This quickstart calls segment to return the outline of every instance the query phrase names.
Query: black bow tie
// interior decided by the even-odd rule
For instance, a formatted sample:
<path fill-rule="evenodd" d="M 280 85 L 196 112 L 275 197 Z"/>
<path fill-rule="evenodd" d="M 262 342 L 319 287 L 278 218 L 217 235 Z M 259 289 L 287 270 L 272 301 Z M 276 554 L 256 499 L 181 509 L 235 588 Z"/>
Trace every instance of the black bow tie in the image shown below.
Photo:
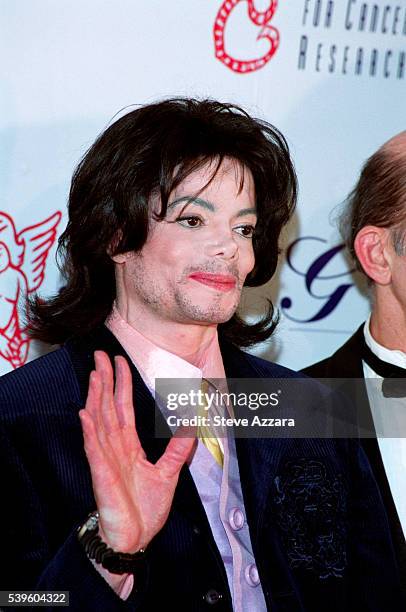
<path fill-rule="evenodd" d="M 362 358 L 371 368 L 377 374 L 383 378 L 382 386 L 382 390 L 384 397 L 391 398 L 397 398 L 406 397 L 406 369 L 384 361 L 379 358 L 373 353 L 364 340 L 362 354 Z"/>

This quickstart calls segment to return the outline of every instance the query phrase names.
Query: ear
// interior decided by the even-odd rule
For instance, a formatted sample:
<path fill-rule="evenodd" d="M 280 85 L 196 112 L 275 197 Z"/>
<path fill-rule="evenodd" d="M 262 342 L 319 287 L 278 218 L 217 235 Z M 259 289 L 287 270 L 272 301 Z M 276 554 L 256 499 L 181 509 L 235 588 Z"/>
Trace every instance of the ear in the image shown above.
<path fill-rule="evenodd" d="M 128 255 L 127 253 L 123 253 L 115 255 L 112 256 L 108 250 L 108 253 L 113 262 L 117 264 L 121 264 L 125 263 L 128 257 Z"/>
<path fill-rule="evenodd" d="M 380 285 L 388 285 L 391 281 L 391 267 L 393 255 L 393 249 L 391 249 L 390 242 L 389 230 L 385 228 L 373 226 L 365 226 L 357 233 L 354 243 L 354 249 L 358 259 L 365 273 L 376 283 Z"/>

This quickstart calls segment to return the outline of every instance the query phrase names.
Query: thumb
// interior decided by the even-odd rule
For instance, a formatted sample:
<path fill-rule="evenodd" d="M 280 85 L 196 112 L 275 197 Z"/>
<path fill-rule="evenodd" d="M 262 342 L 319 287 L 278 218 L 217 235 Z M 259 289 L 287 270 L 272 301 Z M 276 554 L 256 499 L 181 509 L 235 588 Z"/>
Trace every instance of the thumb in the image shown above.
<path fill-rule="evenodd" d="M 164 453 L 156 464 L 157 468 L 161 471 L 162 475 L 167 478 L 172 478 L 178 475 L 183 465 L 190 455 L 196 439 L 197 427 L 183 427 L 179 428 L 170 440 Z"/>

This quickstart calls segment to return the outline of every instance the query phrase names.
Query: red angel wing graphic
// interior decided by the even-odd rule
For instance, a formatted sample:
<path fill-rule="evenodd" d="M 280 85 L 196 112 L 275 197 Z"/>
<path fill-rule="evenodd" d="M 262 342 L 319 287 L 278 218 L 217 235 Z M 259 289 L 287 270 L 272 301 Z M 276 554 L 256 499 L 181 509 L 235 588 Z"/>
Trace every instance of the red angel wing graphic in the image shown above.
<path fill-rule="evenodd" d="M 62 217 L 62 212 L 58 211 L 41 222 L 26 228 L 17 234 L 12 217 L 4 212 L 0 212 L 0 249 L 3 267 L 0 273 L 0 283 L 5 282 L 0 291 L 3 295 L 2 314 L 0 328 L 0 357 L 8 361 L 12 367 L 16 368 L 24 364 L 27 358 L 30 340 L 20 322 L 20 317 L 22 313 L 26 314 L 26 296 L 39 288 L 44 278 L 46 262 L 50 249 L 56 238 L 56 229 Z"/>
<path fill-rule="evenodd" d="M 27 227 L 18 234 L 16 241 L 24 246 L 24 250 L 23 261 L 20 268 L 26 278 L 28 293 L 35 291 L 42 284 L 44 277 L 46 261 L 50 250 L 56 238 L 57 232 L 57 228 L 62 216 L 62 212 L 58 211 L 40 223 Z"/>

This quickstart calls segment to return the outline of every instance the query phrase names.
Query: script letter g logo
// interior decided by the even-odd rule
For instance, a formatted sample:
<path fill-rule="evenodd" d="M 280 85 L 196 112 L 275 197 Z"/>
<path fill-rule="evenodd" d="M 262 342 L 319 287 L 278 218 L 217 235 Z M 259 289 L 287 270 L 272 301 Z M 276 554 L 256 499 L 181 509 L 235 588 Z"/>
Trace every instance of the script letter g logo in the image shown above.
<path fill-rule="evenodd" d="M 353 282 L 339 282 L 341 278 L 350 275 L 354 270 L 347 269 L 342 272 L 334 274 L 327 274 L 321 275 L 325 267 L 345 248 L 343 243 L 323 251 L 315 257 L 308 267 L 304 271 L 298 268 L 293 261 L 295 248 L 299 243 L 307 241 L 316 245 L 320 242 L 323 246 L 328 242 L 322 238 L 311 236 L 307 236 L 295 240 L 289 247 L 287 251 L 287 263 L 291 270 L 304 278 L 305 283 L 305 288 L 309 296 L 314 299 L 317 309 L 315 313 L 310 317 L 305 318 L 299 317 L 295 317 L 287 311 L 291 309 L 293 305 L 293 301 L 290 297 L 286 296 L 281 300 L 281 307 L 286 317 L 293 321 L 303 323 L 310 323 L 324 319 L 332 313 L 341 301 L 349 289 L 353 286 Z M 326 294 L 317 294 L 314 286 L 324 281 L 334 281 L 337 280 L 337 285 L 334 290 Z M 321 307 L 317 306 L 322 303 Z"/>
<path fill-rule="evenodd" d="M 254 4 L 254 0 L 225 0 L 222 4 L 217 14 L 214 25 L 213 31 L 215 46 L 215 56 L 231 70 L 238 73 L 246 73 L 251 72 L 263 67 L 271 58 L 275 53 L 279 45 L 279 34 L 278 30 L 268 24 L 271 20 L 277 8 L 278 0 L 271 0 L 269 8 L 264 11 L 257 11 Z M 270 42 L 270 47 L 267 53 L 257 59 L 241 60 L 231 57 L 225 49 L 225 44 L 224 40 L 226 24 L 232 12 L 236 6 L 240 1 L 247 1 L 248 12 L 248 16 L 252 23 L 261 27 L 256 40 L 266 39 Z"/>

